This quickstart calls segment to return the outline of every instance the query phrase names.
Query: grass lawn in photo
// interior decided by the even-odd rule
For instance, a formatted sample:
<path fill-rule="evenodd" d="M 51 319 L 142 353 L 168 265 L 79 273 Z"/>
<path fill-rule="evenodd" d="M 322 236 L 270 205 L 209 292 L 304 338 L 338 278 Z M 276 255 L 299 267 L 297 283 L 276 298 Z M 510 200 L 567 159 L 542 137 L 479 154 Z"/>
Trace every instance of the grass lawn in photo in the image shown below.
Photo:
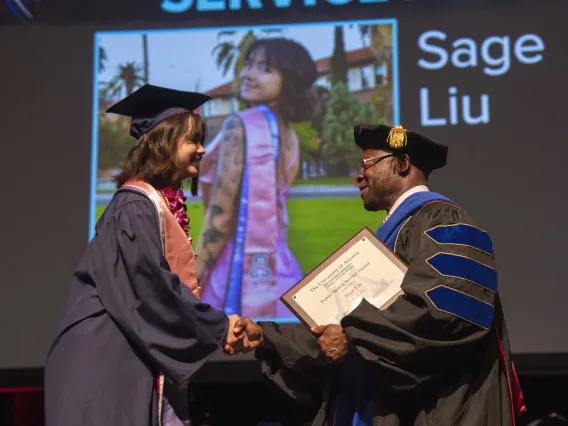
<path fill-rule="evenodd" d="M 299 263 L 303 273 L 307 274 L 362 228 L 367 226 L 374 232 L 384 217 L 384 212 L 368 212 L 364 209 L 360 198 L 349 198 L 331 199 L 295 199 L 287 201 L 289 217 L 289 226 L 288 230 L 289 246 Z M 191 228 L 190 232 L 194 239 L 194 247 L 197 247 L 199 235 L 201 230 L 204 214 L 202 204 L 189 202 L 188 207 Z M 97 206 L 97 221 L 103 213 L 105 206 Z"/>

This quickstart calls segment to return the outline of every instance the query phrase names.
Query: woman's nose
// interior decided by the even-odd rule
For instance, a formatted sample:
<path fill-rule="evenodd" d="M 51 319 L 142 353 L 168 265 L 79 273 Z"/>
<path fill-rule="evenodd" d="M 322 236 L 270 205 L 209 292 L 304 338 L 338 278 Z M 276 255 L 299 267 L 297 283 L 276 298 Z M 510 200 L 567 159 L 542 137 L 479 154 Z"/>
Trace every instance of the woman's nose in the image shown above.
<path fill-rule="evenodd" d="M 246 66 L 241 72 L 241 78 L 248 80 L 253 80 L 256 76 L 256 67 Z"/>
<path fill-rule="evenodd" d="M 240 76 L 243 80 L 247 78 L 248 78 L 249 71 L 248 73 L 248 67 L 244 67 L 240 72 Z"/>

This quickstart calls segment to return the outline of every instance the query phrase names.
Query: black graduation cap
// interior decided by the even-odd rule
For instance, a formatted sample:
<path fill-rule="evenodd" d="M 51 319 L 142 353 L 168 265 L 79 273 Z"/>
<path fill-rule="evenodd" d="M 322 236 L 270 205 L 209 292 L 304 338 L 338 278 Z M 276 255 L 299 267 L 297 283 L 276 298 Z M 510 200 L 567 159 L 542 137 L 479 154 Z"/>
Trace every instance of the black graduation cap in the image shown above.
<path fill-rule="evenodd" d="M 212 98 L 202 93 L 182 91 L 146 84 L 128 96 L 106 110 L 106 113 L 112 113 L 132 117 L 130 131 L 130 135 L 137 139 L 161 122 L 174 115 L 181 113 L 193 111 Z"/>
<path fill-rule="evenodd" d="M 433 140 L 424 135 L 414 132 L 410 132 L 399 125 L 393 128 L 385 125 L 358 125 L 354 127 L 354 136 L 356 144 L 362 149 L 378 149 L 398 153 L 405 153 L 409 155 L 411 163 L 420 169 L 427 172 L 444 167 L 446 163 L 448 147 Z"/>

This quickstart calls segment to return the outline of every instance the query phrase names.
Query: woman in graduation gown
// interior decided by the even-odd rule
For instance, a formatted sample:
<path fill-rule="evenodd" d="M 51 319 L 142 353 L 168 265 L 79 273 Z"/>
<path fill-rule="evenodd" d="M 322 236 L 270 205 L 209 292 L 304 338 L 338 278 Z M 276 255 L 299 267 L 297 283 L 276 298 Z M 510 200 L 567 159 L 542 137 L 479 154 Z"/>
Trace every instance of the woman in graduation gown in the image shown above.
<path fill-rule="evenodd" d="M 222 347 L 231 352 L 229 344 L 235 342 L 229 326 L 237 319 L 201 302 L 192 246 L 187 234 L 189 221 L 185 212 L 185 199 L 179 185 L 183 179 L 192 177 L 192 192 L 196 193 L 196 180 L 206 131 L 201 117 L 193 112 L 210 98 L 202 94 L 178 91 L 147 85 L 110 108 L 109 112 L 132 117 L 130 134 L 139 140 L 129 153 L 123 172 L 117 177 L 118 190 L 96 226 L 96 233 L 74 273 L 64 315 L 49 353 L 45 369 L 45 405 L 47 426 L 106 426 L 115 425 L 158 426 L 189 425 L 187 386 L 192 377 L 213 353 Z"/>

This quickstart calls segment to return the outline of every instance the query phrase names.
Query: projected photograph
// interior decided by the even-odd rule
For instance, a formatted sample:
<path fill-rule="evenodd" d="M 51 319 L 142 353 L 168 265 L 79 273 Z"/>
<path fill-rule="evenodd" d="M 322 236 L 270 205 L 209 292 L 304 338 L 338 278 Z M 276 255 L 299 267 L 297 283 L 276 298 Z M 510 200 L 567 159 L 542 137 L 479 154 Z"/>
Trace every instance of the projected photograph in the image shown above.
<path fill-rule="evenodd" d="M 229 313 L 279 321 L 297 321 L 292 313 L 279 301 L 279 297 L 364 226 L 375 230 L 382 221 L 382 213 L 365 212 L 355 179 L 361 153 L 353 141 L 353 126 L 359 123 L 398 124 L 397 28 L 395 19 L 254 27 L 98 32 L 95 36 L 95 99 L 93 109 L 93 168 L 91 232 L 116 190 L 113 179 L 136 140 L 128 135 L 129 119 L 103 112 L 108 108 L 146 83 L 182 90 L 202 92 L 214 97 L 199 110 L 207 125 L 206 153 L 201 163 L 198 195 L 193 197 L 186 183 L 188 213 L 202 291 L 202 300 Z M 233 142 L 240 133 L 241 144 Z"/>

